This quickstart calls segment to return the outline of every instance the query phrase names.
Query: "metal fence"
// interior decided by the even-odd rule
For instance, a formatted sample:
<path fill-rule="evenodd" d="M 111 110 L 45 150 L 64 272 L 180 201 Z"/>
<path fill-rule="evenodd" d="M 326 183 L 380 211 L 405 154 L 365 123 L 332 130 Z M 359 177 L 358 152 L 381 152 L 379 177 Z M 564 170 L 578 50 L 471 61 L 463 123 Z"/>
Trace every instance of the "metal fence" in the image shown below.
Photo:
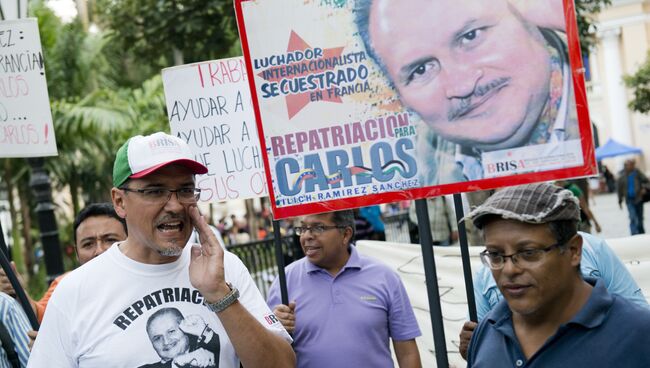
<path fill-rule="evenodd" d="M 411 231 L 418 231 L 414 224 L 410 223 L 408 211 L 404 211 L 398 213 L 384 216 L 384 220 L 386 239 L 389 242 L 410 243 L 412 242 Z"/>
<path fill-rule="evenodd" d="M 277 261 L 276 263 L 274 238 L 228 246 L 227 249 L 239 257 L 248 269 L 255 283 L 262 294 L 266 298 L 269 287 L 278 274 Z M 304 256 L 296 236 L 285 236 L 281 240 L 285 266 L 298 259 Z"/>

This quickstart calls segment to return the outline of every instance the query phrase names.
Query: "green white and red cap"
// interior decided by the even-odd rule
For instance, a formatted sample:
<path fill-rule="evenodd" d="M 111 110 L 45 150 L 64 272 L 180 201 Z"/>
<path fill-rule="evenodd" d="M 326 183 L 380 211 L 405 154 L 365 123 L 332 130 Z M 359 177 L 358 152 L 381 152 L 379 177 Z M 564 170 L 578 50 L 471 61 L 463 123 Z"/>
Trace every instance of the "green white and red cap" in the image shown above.
<path fill-rule="evenodd" d="M 158 132 L 153 134 L 145 136 L 139 135 L 131 138 L 121 146 L 116 155 L 113 171 L 113 185 L 118 188 L 129 178 L 135 179 L 144 177 L 162 168 L 172 164 L 177 164 L 190 169 L 193 174 L 204 174 L 208 172 L 208 168 L 196 161 L 192 152 L 188 144 L 179 138 L 162 132 Z"/>

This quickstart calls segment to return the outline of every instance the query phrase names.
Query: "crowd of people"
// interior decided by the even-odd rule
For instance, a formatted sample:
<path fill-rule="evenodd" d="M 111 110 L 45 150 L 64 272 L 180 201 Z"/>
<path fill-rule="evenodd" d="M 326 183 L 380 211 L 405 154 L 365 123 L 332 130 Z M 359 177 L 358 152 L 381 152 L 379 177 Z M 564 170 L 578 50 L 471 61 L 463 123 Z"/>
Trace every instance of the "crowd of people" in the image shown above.
<path fill-rule="evenodd" d="M 79 267 L 55 279 L 41 299 L 27 294 L 29 305 L 20 305 L 6 271 L 0 273 L 0 368 L 8 367 L 271 368 L 279 367 L 322 368 L 422 368 L 421 351 L 416 339 L 422 335 L 407 289 L 396 270 L 358 250 L 355 243 L 361 240 L 386 241 L 388 213 L 399 213 L 408 218 L 411 243 L 419 243 L 419 229 L 430 228 L 433 246 L 455 246 L 459 240 L 459 220 L 451 197 L 439 196 L 425 199 L 430 223 L 422 223 L 412 201 L 387 205 L 385 213 L 379 205 L 308 215 L 282 222 L 279 234 L 274 234 L 268 206 L 254 215 L 256 222 L 231 214 L 210 225 L 197 206 L 201 193 L 195 177 L 208 172 L 183 139 L 161 132 L 127 139 L 115 154 L 109 203 L 89 203 L 75 218 L 72 233 Z M 577 110 L 575 71 L 567 41 L 566 1 L 554 0 L 431 1 L 359 0 L 351 4 L 356 45 L 375 67 L 408 115 L 419 121 L 412 141 L 421 187 L 497 178 L 488 164 L 512 155 L 535 159 L 583 142 Z M 463 220 L 470 245 L 481 246 L 481 267 L 475 271 L 473 288 L 479 320 L 466 322 L 459 332 L 460 352 L 469 367 L 650 367 L 650 308 L 643 291 L 603 238 L 599 238 L 601 223 L 590 207 L 590 189 L 585 178 L 514 186 L 464 195 L 470 210 Z M 264 298 L 246 265 L 227 248 L 275 236 L 293 234 L 305 256 L 285 267 L 286 296 L 278 277 Z M 631 159 L 617 177 L 603 166 L 605 190 L 616 193 L 619 206 L 628 210 L 630 235 L 644 234 L 644 203 L 650 200 L 650 181 Z M 579 155 L 565 155 L 559 168 L 580 167 Z M 41 327 L 33 332 L 26 313 L 34 314 Z M 384 95 L 373 85 L 373 95 Z"/>
<path fill-rule="evenodd" d="M 195 187 L 194 175 L 206 172 L 205 167 L 194 160 L 187 144 L 174 136 L 160 133 L 130 138 L 116 154 L 110 203 L 90 204 L 77 215 L 73 227 L 76 254 L 81 267 L 56 279 L 42 299 L 29 298 L 31 310 L 42 324 L 38 332 L 32 330 L 5 272 L 0 273 L 0 317 L 13 345 L 8 354 L 5 342 L 0 350 L 0 366 L 61 367 L 133 366 L 138 367 L 323 367 L 393 367 L 393 356 L 400 368 L 422 367 L 417 338 L 421 334 L 410 299 L 398 274 L 380 261 L 361 254 L 354 245 L 357 239 L 385 240 L 384 218 L 378 206 L 310 215 L 293 219 L 291 231 L 298 237 L 305 257 L 285 267 L 288 302 L 282 302 L 279 281 L 274 281 L 265 301 L 241 260 L 226 250 L 226 243 L 219 232 L 241 234 L 246 225 L 234 216 L 228 230 L 219 223 L 214 232 L 196 206 L 201 191 Z M 483 240 L 482 267 L 476 273 L 473 284 L 480 321 L 468 321 L 460 332 L 461 352 L 470 367 L 533 366 L 650 366 L 650 356 L 643 347 L 650 342 L 645 332 L 650 326 L 650 310 L 641 289 L 604 240 L 585 231 L 584 220 L 600 228 L 577 184 L 568 182 L 526 184 L 485 193 L 467 217 Z M 450 245 L 458 236 L 457 220 L 447 197 L 428 199 L 433 230 L 444 235 L 432 238 L 437 245 Z M 619 201 L 634 207 L 647 179 L 627 161 L 625 174 L 618 181 Z M 618 341 L 616 350 L 594 349 L 612 341 Z"/>

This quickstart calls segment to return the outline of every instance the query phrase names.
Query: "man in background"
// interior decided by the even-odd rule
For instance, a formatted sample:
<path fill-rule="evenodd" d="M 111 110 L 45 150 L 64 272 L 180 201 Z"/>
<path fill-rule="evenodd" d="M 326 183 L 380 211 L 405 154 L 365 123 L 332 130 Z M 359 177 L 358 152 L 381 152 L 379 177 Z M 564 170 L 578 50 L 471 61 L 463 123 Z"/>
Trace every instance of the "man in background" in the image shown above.
<path fill-rule="evenodd" d="M 73 229 L 74 247 L 79 264 L 82 265 L 101 254 L 114 243 L 126 239 L 127 230 L 125 221 L 117 215 L 110 203 L 99 203 L 88 205 L 78 213 L 73 223 Z M 4 270 L 0 269 L 0 315 L 3 323 L 9 332 L 14 348 L 8 347 L 8 342 L 3 342 L 3 347 L 13 350 L 17 353 L 22 367 L 26 366 L 31 346 L 37 335 L 37 331 L 33 331 L 28 319 L 20 304 L 15 300 L 16 294 Z M 59 283 L 68 273 L 61 275 L 53 281 L 41 299 L 37 301 L 32 298 L 27 291 L 23 278 L 17 271 L 12 261 L 12 267 L 24 290 L 39 323 L 42 321 L 49 299 Z M 9 367 L 7 360 L 0 359 L 0 368 Z M 3 350 L 1 354 L 9 355 Z"/>
<path fill-rule="evenodd" d="M 126 239 L 127 231 L 126 222 L 119 217 L 110 203 L 95 203 L 87 206 L 79 212 L 73 223 L 74 248 L 79 264 L 83 265 L 104 252 L 114 243 Z M 39 323 L 42 321 L 49 299 L 61 280 L 68 274 L 66 273 L 56 278 L 40 300 L 36 301 L 25 291 Z M 15 297 L 15 292 L 4 271 L 0 269 L 0 291 Z M 21 284 L 25 286 L 20 276 Z M 14 267 L 14 272 L 18 275 Z"/>
<path fill-rule="evenodd" d="M 341 368 L 371 367 L 375 368 L 394 367 L 388 342 L 392 340 L 395 353 L 400 368 L 421 368 L 420 356 L 415 338 L 421 335 L 408 296 L 398 275 L 384 264 L 359 254 L 352 242 L 355 233 L 353 211 L 349 210 L 304 216 L 294 230 L 299 236 L 305 257 L 286 267 L 286 275 L 289 305 L 281 304 L 278 279 L 274 281 L 269 291 L 267 302 L 286 329 L 293 334 L 298 368 L 336 367 Z"/>
<path fill-rule="evenodd" d="M 590 208 L 589 202 L 588 191 L 586 192 L 581 188 L 575 180 L 559 180 L 556 184 L 572 192 L 579 201 L 580 211 L 580 221 L 578 226 L 578 230 L 587 233 L 591 233 L 592 222 L 597 233 L 601 233 L 601 227 Z"/>
<path fill-rule="evenodd" d="M 618 203 L 622 210 L 622 203 L 625 202 L 629 216 L 629 225 L 631 235 L 641 234 L 645 234 L 644 221 L 644 215 L 643 208 L 644 206 L 643 197 L 646 191 L 649 190 L 648 186 L 649 182 L 647 177 L 639 170 L 635 166 L 635 160 L 629 159 L 624 162 L 624 168 L 619 175 L 617 183 Z"/>
<path fill-rule="evenodd" d="M 439 196 L 426 199 L 433 245 L 448 246 L 458 241 L 458 228 L 455 215 L 455 211 L 452 207 L 451 199 L 445 196 Z M 409 208 L 409 220 L 419 226 L 414 201 Z"/>
<path fill-rule="evenodd" d="M 359 208 L 359 212 L 361 216 L 365 218 L 372 226 L 373 230 L 370 238 L 371 240 L 386 241 L 385 226 L 383 220 L 383 216 L 379 205 L 368 206 Z"/>

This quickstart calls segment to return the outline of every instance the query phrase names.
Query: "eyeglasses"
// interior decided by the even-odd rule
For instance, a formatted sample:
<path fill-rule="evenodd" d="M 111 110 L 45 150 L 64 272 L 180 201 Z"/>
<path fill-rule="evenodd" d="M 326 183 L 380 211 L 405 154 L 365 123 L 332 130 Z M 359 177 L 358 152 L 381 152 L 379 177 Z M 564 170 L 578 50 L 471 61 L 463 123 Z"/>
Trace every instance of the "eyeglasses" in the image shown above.
<path fill-rule="evenodd" d="M 175 193 L 179 202 L 185 204 L 192 204 L 197 202 L 200 196 L 201 189 L 195 188 L 182 188 L 174 190 L 163 188 L 131 189 L 133 188 L 122 187 L 121 190 L 138 193 L 147 202 L 155 204 L 167 203 L 171 198 L 172 193 Z"/>
<path fill-rule="evenodd" d="M 296 235 L 300 236 L 307 233 L 307 231 L 311 231 L 312 235 L 318 236 L 319 235 L 323 234 L 325 231 L 337 228 L 344 228 L 347 226 L 331 225 L 330 226 L 324 225 L 316 225 L 312 226 L 300 226 L 294 227 L 294 231 Z"/>
<path fill-rule="evenodd" d="M 545 248 L 537 249 L 529 249 L 509 255 L 505 255 L 494 252 L 490 252 L 486 250 L 480 253 L 480 257 L 483 264 L 494 270 L 499 270 L 504 268 L 506 259 L 510 258 L 513 264 L 523 268 L 528 268 L 533 267 L 540 263 L 548 252 L 557 247 L 561 246 L 561 243 L 556 243 Z"/>

